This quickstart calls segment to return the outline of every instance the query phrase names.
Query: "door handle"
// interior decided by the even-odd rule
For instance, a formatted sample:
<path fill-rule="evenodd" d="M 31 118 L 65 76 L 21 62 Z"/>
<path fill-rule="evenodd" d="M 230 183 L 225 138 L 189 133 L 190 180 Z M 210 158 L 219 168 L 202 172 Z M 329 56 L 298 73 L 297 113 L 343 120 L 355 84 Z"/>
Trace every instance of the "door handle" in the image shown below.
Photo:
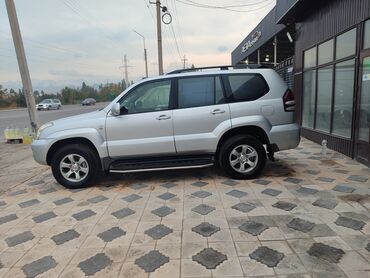
<path fill-rule="evenodd" d="M 172 118 L 170 116 L 166 115 L 161 115 L 156 118 L 158 120 L 166 120 Z"/>
<path fill-rule="evenodd" d="M 220 114 L 225 113 L 225 110 L 220 109 L 216 109 L 212 111 L 211 114 L 215 115 L 216 114 Z"/>

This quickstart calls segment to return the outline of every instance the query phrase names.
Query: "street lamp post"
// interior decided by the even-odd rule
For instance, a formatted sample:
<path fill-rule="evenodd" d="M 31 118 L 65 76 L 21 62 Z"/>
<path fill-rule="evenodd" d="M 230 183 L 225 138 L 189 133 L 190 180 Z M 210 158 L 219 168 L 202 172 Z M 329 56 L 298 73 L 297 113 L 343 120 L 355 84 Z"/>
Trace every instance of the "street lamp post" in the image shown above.
<path fill-rule="evenodd" d="M 146 79 L 148 76 L 148 72 L 147 57 L 147 51 L 145 43 L 145 37 L 139 33 L 135 30 L 133 30 L 136 34 L 143 38 L 144 48 L 144 55 L 145 65 Z"/>

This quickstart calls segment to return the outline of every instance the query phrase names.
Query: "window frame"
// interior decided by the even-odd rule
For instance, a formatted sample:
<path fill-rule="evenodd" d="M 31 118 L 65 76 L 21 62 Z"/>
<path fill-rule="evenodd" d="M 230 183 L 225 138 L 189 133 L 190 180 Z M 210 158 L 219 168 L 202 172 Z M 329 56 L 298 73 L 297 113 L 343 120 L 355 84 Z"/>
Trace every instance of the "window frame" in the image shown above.
<path fill-rule="evenodd" d="M 222 105 L 227 103 L 226 100 L 225 87 L 224 83 L 220 74 L 207 74 L 203 75 L 195 75 L 183 76 L 179 76 L 174 79 L 174 100 L 173 98 L 174 104 L 174 108 L 172 109 L 188 109 L 200 107 L 205 107 L 209 106 Z M 213 77 L 214 79 L 214 96 L 216 101 L 216 78 L 218 77 L 220 82 L 222 91 L 223 99 L 222 103 L 216 103 L 209 105 L 204 105 L 188 107 L 179 107 L 179 92 L 178 87 L 179 83 L 179 79 L 201 78 L 206 78 L 204 77 Z"/>
<path fill-rule="evenodd" d="M 128 97 L 134 93 L 139 87 L 147 85 L 152 83 L 156 83 L 166 81 L 170 81 L 170 91 L 169 104 L 168 109 L 159 110 L 147 111 L 132 113 L 120 114 L 119 116 L 127 115 L 131 115 L 148 113 L 159 112 L 173 110 L 174 108 L 174 78 L 160 78 L 162 79 L 158 79 L 146 81 L 139 84 L 131 89 L 119 99 L 116 103 L 120 103 L 126 99 Z"/>
<path fill-rule="evenodd" d="M 315 106 L 314 121 L 313 128 L 301 126 L 306 129 L 311 130 L 325 134 L 348 140 L 353 138 L 354 126 L 354 114 L 355 104 L 353 101 L 352 108 L 352 113 L 351 134 L 349 138 L 341 135 L 333 134 L 333 115 L 334 109 L 335 95 L 336 65 L 340 63 L 349 61 L 353 59 L 355 60 L 355 75 L 353 87 L 354 93 L 355 95 L 356 85 L 356 69 L 358 66 L 358 52 L 359 44 L 360 28 L 358 24 L 339 32 L 335 35 L 308 47 L 302 50 L 302 77 L 305 72 L 312 70 L 316 70 L 315 78 L 316 82 L 315 91 Z M 318 70 L 329 66 L 333 67 L 332 81 L 331 102 L 330 115 L 329 132 L 324 131 L 316 129 L 317 117 L 317 105 L 318 83 Z M 356 33 L 355 48 L 355 53 L 349 56 L 337 59 L 337 55 L 336 51 L 337 47 L 337 37 L 354 29 Z M 318 51 L 319 45 L 320 45 L 334 39 L 333 48 L 333 60 L 329 62 L 319 65 L 318 57 L 319 59 Z M 304 52 L 311 49 L 316 47 L 316 64 L 314 67 L 304 68 Z M 303 111 L 303 97 L 302 95 L 301 112 Z M 303 94 L 303 76 L 302 78 L 301 86 Z M 303 117 L 301 120 L 301 125 L 303 122 Z"/>

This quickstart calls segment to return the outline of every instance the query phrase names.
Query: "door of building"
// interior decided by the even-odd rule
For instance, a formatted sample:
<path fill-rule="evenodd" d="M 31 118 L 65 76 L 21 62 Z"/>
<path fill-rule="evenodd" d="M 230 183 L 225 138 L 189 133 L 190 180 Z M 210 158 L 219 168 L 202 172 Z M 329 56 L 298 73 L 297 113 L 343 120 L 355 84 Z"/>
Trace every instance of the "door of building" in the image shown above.
<path fill-rule="evenodd" d="M 357 105 L 356 141 L 356 156 L 357 160 L 370 166 L 370 50 L 366 50 L 361 54 L 360 59 L 361 63 L 360 67 L 359 84 L 359 99 Z"/>

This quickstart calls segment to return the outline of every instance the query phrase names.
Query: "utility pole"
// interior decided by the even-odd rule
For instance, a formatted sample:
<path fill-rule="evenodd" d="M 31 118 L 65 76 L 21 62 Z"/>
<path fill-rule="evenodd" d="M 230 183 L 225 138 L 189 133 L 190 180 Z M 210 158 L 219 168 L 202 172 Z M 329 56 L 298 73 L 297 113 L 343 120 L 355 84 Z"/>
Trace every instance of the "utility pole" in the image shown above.
<path fill-rule="evenodd" d="M 38 116 L 36 112 L 36 105 L 33 93 L 32 85 L 28 67 L 26 58 L 22 39 L 18 21 L 15 6 L 13 0 L 5 0 L 10 25 L 17 58 L 20 72 L 21 76 L 24 94 L 29 114 L 31 127 L 33 132 L 36 133 L 38 128 L 39 122 Z"/>
<path fill-rule="evenodd" d="M 133 31 L 141 37 L 143 38 L 144 48 L 144 52 L 145 68 L 146 76 L 145 76 L 147 79 L 148 75 L 148 71 L 147 56 L 147 51 L 145 41 L 145 37 L 136 31 L 134 29 Z"/>
<path fill-rule="evenodd" d="M 159 75 L 162 75 L 163 73 L 163 64 L 162 47 L 162 43 L 161 20 L 161 4 L 159 0 L 157 0 L 154 2 L 149 1 L 150 4 L 155 4 L 156 6 L 157 24 L 157 35 L 158 53 L 158 59 Z"/>
<path fill-rule="evenodd" d="M 124 58 L 124 69 L 125 75 L 126 85 L 129 86 L 128 73 L 128 67 L 127 60 L 127 56 L 125 53 Z"/>
<path fill-rule="evenodd" d="M 188 61 L 188 58 L 187 60 L 185 54 L 183 60 L 182 58 L 183 64 L 183 69 L 185 69 L 186 65 L 186 61 Z"/>

